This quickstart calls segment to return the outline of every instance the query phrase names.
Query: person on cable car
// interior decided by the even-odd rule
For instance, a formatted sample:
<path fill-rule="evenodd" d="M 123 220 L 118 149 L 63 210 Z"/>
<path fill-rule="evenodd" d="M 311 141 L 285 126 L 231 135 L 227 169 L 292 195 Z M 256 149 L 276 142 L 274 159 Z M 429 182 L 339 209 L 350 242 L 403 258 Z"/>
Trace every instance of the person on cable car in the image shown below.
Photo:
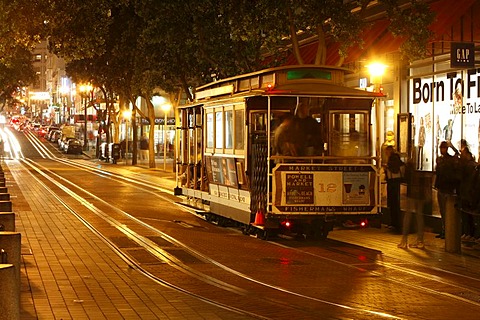
<path fill-rule="evenodd" d="M 322 155 L 323 149 L 322 128 L 321 124 L 314 119 L 309 114 L 309 106 L 303 103 L 299 103 L 296 108 L 294 117 L 288 118 L 283 121 L 275 131 L 274 145 L 275 147 L 276 153 L 286 156 L 298 156 L 302 157 L 307 156 L 315 156 Z"/>

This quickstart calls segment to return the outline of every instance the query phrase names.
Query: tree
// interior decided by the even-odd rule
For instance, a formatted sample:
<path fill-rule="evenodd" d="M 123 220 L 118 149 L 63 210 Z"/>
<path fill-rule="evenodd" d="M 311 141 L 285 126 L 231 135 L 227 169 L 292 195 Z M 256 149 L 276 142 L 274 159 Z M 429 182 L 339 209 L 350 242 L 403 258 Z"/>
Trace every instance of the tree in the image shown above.
<path fill-rule="evenodd" d="M 43 4 L 38 1 L 32 1 L 27 4 L 21 0 L 0 0 L 0 21 L 2 22 L 0 25 L 0 59 L 11 53 L 10 48 L 19 46 L 26 48 L 32 48 L 45 35 L 44 22 L 42 12 Z"/>
<path fill-rule="evenodd" d="M 380 5 L 368 0 L 349 1 L 339 0 L 278 0 L 273 6 L 271 1 L 263 0 L 202 0 L 169 1 L 165 0 L 87 0 L 80 2 L 72 0 L 38 0 L 44 7 L 42 17 L 44 22 L 40 29 L 47 33 L 51 51 L 65 58 L 70 75 L 90 81 L 96 86 L 112 96 L 119 95 L 136 107 L 132 111 L 142 113 L 135 105 L 137 97 L 143 97 L 147 103 L 147 114 L 143 114 L 153 126 L 155 117 L 151 97 L 160 88 L 171 94 L 176 94 L 180 88 L 189 100 L 193 101 L 192 88 L 210 81 L 281 64 L 289 51 L 293 51 L 299 64 L 303 63 L 299 48 L 302 39 L 315 38 L 319 41 L 315 64 L 325 64 L 327 45 L 333 42 L 339 43 L 339 56 L 344 57 L 350 45 L 361 44 L 360 32 L 368 26 L 369 5 L 382 8 L 385 17 L 391 20 L 393 33 L 406 37 L 410 47 L 404 46 L 405 53 L 412 55 L 423 53 L 412 48 L 425 48 L 428 37 L 427 27 L 432 18 L 427 5 L 415 0 L 379 0 Z M 119 109 L 115 113 L 109 110 L 114 122 L 118 123 Z M 406 10 L 410 10 L 408 19 L 403 16 Z M 337 63 L 342 64 L 343 57 Z"/>
<path fill-rule="evenodd" d="M 33 69 L 31 55 L 30 51 L 42 36 L 44 30 L 41 15 L 37 14 L 38 7 L 36 2 L 25 5 L 24 1 L 16 0 L 9 1 L 1 0 L 0 3 L 0 39 L 0 96 L 1 110 L 2 112 L 8 103 L 14 104 L 19 102 L 15 100 L 15 96 L 22 92 L 22 87 L 30 84 L 35 81 L 35 73 Z"/>
<path fill-rule="evenodd" d="M 12 105 L 20 102 L 16 100 L 16 96 L 19 96 L 23 87 L 34 82 L 36 76 L 32 66 L 31 52 L 23 46 L 17 44 L 16 46 L 9 48 L 9 54 L 4 55 L 0 60 L 0 111 L 4 111 L 5 107 L 9 101 Z"/>
<path fill-rule="evenodd" d="M 402 44 L 400 49 L 409 60 L 413 60 L 425 57 L 427 52 L 427 44 L 433 35 L 432 31 L 428 28 L 434 21 L 435 15 L 426 3 L 421 1 L 411 0 L 410 6 L 403 9 L 402 10 L 398 0 L 380 0 L 387 7 L 386 11 L 391 22 L 390 29 L 395 36 L 403 36 L 407 40 Z"/>
<path fill-rule="evenodd" d="M 45 21 L 45 27 L 48 39 L 50 51 L 64 58 L 68 62 L 74 60 L 78 60 L 88 58 L 95 58 L 102 55 L 106 49 L 106 39 L 108 35 L 111 21 L 111 16 L 112 8 L 121 5 L 118 1 L 104 0 L 105 1 L 93 0 L 85 0 L 81 1 L 71 0 L 36 0 L 42 3 L 43 9 L 39 12 L 43 13 Z"/>

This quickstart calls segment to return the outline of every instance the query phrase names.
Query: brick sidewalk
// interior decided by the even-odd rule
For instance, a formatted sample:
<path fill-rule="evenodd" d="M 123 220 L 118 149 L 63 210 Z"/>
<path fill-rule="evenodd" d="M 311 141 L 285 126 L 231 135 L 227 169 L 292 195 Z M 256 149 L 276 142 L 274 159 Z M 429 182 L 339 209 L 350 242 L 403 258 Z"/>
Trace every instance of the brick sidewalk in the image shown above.
<path fill-rule="evenodd" d="M 153 282 L 127 265 L 112 249 L 66 209 L 16 161 L 8 161 L 8 186 L 16 215 L 16 230 L 22 234 L 22 252 L 21 319 L 213 319 L 241 319 L 239 315 L 226 311 Z"/>

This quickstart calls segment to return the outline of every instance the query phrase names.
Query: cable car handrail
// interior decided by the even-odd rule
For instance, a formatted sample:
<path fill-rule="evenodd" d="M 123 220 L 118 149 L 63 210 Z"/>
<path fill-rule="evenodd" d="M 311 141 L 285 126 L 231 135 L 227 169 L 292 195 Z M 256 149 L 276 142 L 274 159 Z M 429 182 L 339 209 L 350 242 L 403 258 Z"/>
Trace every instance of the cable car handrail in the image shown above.
<path fill-rule="evenodd" d="M 296 162 L 299 160 L 321 161 L 332 160 L 379 160 L 378 157 L 372 156 L 365 157 L 339 156 L 287 156 L 275 155 L 270 157 L 271 160 L 278 160 L 284 162 L 286 161 L 284 160 L 292 160 L 292 162 Z"/>

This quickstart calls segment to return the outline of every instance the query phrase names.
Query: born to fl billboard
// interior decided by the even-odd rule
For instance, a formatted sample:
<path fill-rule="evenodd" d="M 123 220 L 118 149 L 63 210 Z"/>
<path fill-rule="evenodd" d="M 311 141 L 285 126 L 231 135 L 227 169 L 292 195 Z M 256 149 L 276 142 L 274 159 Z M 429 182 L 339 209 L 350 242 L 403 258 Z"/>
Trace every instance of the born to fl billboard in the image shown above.
<path fill-rule="evenodd" d="M 468 69 L 421 77 L 413 77 L 410 81 L 410 111 L 414 117 L 412 130 L 418 168 L 423 170 L 432 171 L 435 167 L 435 161 L 439 154 L 439 144 L 443 141 L 450 141 L 455 147 L 459 148 L 460 139 L 466 139 L 470 146 L 470 150 L 477 158 L 480 154 L 480 72 L 476 69 Z"/>

